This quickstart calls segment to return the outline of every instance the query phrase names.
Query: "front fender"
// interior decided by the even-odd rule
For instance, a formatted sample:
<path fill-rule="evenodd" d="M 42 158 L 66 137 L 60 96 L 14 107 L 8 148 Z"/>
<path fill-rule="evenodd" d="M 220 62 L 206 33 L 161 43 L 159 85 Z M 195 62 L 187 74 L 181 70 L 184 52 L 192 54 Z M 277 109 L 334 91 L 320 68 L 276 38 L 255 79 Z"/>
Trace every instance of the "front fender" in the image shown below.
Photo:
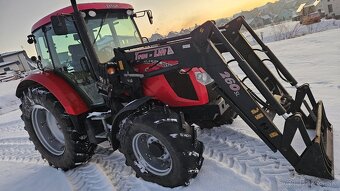
<path fill-rule="evenodd" d="M 153 98 L 146 96 L 144 97 L 143 97 L 139 99 L 137 99 L 129 103 L 115 115 L 113 122 L 113 124 L 116 124 L 117 121 L 120 116 L 124 113 L 136 110 L 141 106 Z"/>
<path fill-rule="evenodd" d="M 52 72 L 39 72 L 41 73 L 32 74 L 28 76 L 22 81 L 19 84 L 16 91 L 16 95 L 19 99 L 25 90 L 30 86 L 38 84 L 42 86 L 51 92 L 62 105 L 64 108 L 66 113 L 70 115 L 78 115 L 89 111 L 89 107 L 83 99 L 75 89 L 65 80 L 61 77 Z"/>

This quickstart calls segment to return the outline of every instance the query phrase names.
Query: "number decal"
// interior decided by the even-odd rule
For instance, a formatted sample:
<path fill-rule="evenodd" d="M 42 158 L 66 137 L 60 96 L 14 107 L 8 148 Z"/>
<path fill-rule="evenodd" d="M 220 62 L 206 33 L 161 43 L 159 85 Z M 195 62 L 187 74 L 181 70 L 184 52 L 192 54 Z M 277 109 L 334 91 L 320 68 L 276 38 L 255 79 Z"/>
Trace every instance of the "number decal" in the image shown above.
<path fill-rule="evenodd" d="M 254 108 L 256 109 L 252 109 L 251 112 L 254 116 L 256 120 L 259 120 L 264 117 L 264 115 L 260 110 L 259 108 Z"/>
<path fill-rule="evenodd" d="M 239 90 L 241 89 L 239 85 L 237 84 L 235 79 L 231 77 L 230 73 L 226 71 L 224 73 L 220 73 L 220 76 L 224 79 L 226 84 L 230 86 L 229 87 L 233 92 L 234 90 L 234 94 L 236 97 L 240 95 L 240 94 Z"/>

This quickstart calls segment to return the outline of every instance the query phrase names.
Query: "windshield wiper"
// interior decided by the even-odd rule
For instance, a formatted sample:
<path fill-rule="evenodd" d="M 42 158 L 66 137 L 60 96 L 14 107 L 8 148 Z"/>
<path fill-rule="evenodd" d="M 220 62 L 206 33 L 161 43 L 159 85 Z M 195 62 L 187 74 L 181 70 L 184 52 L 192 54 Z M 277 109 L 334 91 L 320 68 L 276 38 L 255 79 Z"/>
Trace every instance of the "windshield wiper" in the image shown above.
<path fill-rule="evenodd" d="M 105 18 L 104 16 L 101 20 L 100 27 L 96 36 L 94 40 L 93 45 L 95 44 L 98 38 L 100 33 L 105 21 L 108 16 L 108 13 L 106 13 Z"/>

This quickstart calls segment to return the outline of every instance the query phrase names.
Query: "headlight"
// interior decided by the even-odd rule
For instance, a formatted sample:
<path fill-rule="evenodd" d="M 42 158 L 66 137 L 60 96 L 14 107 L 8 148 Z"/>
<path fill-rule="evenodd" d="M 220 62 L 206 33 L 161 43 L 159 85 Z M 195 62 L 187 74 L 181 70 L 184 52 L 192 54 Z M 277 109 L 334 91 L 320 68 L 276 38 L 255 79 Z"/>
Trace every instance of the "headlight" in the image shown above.
<path fill-rule="evenodd" d="M 195 76 L 197 81 L 201 83 L 203 85 L 207 85 L 215 81 L 205 72 L 195 72 Z"/>

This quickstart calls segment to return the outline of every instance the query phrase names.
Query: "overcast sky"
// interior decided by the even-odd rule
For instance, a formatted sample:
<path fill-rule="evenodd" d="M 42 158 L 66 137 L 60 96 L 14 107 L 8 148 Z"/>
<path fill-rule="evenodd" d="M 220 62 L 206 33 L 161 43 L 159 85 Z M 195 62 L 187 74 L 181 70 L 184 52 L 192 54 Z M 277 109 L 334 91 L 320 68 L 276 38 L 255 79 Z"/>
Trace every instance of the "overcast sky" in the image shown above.
<path fill-rule="evenodd" d="M 231 16 L 236 13 L 242 10 L 248 10 L 274 0 L 170 0 L 114 0 L 117 2 L 129 3 L 133 5 L 136 11 L 147 9 L 152 9 L 154 16 L 154 25 L 149 25 L 146 18 L 141 18 L 137 19 L 142 35 L 149 37 L 152 33 L 157 32 L 162 34 L 166 34 L 170 31 L 192 26 L 196 24 L 200 24 L 207 20 Z M 69 0 L 0 0 L 0 53 L 5 52 L 25 49 L 30 56 L 35 54 L 33 45 L 27 44 L 26 37 L 31 31 L 31 27 L 36 21 L 52 12 L 71 4 Z M 78 0 L 77 3 L 96 2 L 102 2 L 106 0 Z"/>

